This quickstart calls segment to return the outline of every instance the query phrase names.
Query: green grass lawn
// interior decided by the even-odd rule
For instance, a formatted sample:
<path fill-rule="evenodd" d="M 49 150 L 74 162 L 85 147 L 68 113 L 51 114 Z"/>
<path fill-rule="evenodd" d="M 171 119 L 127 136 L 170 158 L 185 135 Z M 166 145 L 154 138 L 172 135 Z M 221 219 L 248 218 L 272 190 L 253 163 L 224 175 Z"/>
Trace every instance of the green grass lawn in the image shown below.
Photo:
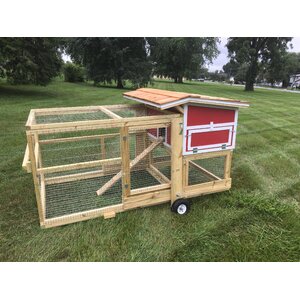
<path fill-rule="evenodd" d="M 55 228 L 43 230 L 39 227 L 32 177 L 21 169 L 21 165 L 26 143 L 24 125 L 31 108 L 39 108 L 109 104 L 129 102 L 122 98 L 122 90 L 109 87 L 95 87 L 89 84 L 73 84 L 56 81 L 46 87 L 24 86 L 13 86 L 0 82 L 0 250 L 0 261 L 300 261 L 300 231 L 299 212 L 300 190 L 300 95 L 289 93 L 259 89 L 252 93 L 245 93 L 242 87 L 233 87 L 220 84 L 198 83 L 175 84 L 165 81 L 154 81 L 155 88 L 206 94 L 247 100 L 251 102 L 251 108 L 240 110 L 237 141 L 237 147 L 234 153 L 232 174 L 233 186 L 231 191 L 192 199 L 192 211 L 187 216 L 179 216 L 170 212 L 169 204 L 134 210 L 119 214 L 113 219 L 105 220 L 101 218 Z"/>

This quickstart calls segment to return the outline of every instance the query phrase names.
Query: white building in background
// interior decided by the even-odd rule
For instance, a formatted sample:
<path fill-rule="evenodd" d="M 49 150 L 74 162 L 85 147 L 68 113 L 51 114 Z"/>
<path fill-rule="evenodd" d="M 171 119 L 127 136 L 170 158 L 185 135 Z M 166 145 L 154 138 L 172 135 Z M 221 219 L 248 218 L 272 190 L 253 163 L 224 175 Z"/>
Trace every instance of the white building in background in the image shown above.
<path fill-rule="evenodd" d="M 297 87 L 295 88 L 300 87 L 300 74 L 293 74 L 295 75 L 290 75 L 290 80 L 289 82 L 292 88 Z"/>

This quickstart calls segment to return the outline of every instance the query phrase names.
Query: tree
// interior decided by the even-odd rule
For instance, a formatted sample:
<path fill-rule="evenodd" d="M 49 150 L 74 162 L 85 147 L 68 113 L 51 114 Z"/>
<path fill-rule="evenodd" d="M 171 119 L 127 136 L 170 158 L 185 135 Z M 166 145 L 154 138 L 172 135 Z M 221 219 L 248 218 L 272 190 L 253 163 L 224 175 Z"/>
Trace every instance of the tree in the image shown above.
<path fill-rule="evenodd" d="M 246 63 L 248 67 L 246 74 L 246 80 L 245 91 L 254 91 L 254 84 L 259 71 L 258 64 L 260 60 L 264 63 L 270 63 L 274 60 L 275 61 L 277 56 L 280 56 L 285 54 L 288 47 L 288 41 L 289 43 L 293 38 L 286 37 L 249 37 L 245 38 L 229 38 L 228 41 L 227 46 L 230 58 L 240 64 Z"/>
<path fill-rule="evenodd" d="M 245 63 L 244 63 L 240 65 L 239 66 L 237 70 L 236 74 L 234 78 L 235 82 L 242 83 L 246 81 L 246 77 L 248 68 L 248 65 Z"/>
<path fill-rule="evenodd" d="M 235 77 L 238 71 L 238 69 L 240 66 L 240 64 L 232 59 L 228 62 L 228 63 L 223 66 L 223 70 L 227 75 L 228 77 L 232 77 L 231 76 Z"/>
<path fill-rule="evenodd" d="M 217 55 L 219 53 L 217 47 L 218 38 L 172 38 L 164 37 L 162 38 L 156 38 L 148 39 L 150 46 L 150 53 L 155 66 L 154 73 L 159 76 L 169 77 L 174 79 L 175 83 L 182 83 L 185 76 L 188 79 L 197 78 L 201 75 L 201 68 L 206 61 L 211 62 Z"/>
<path fill-rule="evenodd" d="M 73 38 L 68 41 L 66 51 L 76 63 L 81 64 L 86 68 L 88 80 L 89 79 L 93 80 L 95 84 L 100 83 L 110 83 L 113 81 L 117 82 L 117 88 L 124 88 L 124 81 L 127 80 L 131 81 L 133 85 L 138 87 L 147 85 L 150 80 L 150 78 L 152 67 L 146 49 L 146 40 L 143 38 Z"/>
<path fill-rule="evenodd" d="M 75 83 L 78 82 L 84 82 L 85 72 L 84 68 L 78 65 L 68 62 L 66 63 L 65 63 L 63 67 L 64 79 L 67 82 Z"/>
<path fill-rule="evenodd" d="M 51 79 L 59 74 L 62 63 L 61 54 L 61 47 L 60 40 L 55 38 L 0 38 L 0 76 L 7 77 L 8 81 L 14 84 L 22 84 L 31 83 L 39 85 L 45 85 L 49 83 Z"/>
<path fill-rule="evenodd" d="M 281 81 L 282 83 L 282 87 L 287 87 L 289 83 L 289 77 L 290 75 L 300 73 L 300 53 L 289 52 L 291 53 L 286 53 L 283 55 L 279 57 L 277 57 L 276 62 L 274 59 L 274 63 L 265 66 L 265 76 L 268 81 L 273 84 L 277 81 Z"/>

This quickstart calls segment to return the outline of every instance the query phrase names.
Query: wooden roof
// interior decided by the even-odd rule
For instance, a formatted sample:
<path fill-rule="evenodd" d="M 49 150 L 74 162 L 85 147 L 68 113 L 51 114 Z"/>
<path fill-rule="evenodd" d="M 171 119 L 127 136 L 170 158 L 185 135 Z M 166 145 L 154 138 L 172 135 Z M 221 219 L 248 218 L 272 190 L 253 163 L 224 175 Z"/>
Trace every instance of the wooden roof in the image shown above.
<path fill-rule="evenodd" d="M 123 93 L 124 97 L 144 103 L 157 107 L 161 109 L 165 109 L 173 107 L 187 103 L 192 102 L 192 103 L 207 104 L 215 106 L 220 106 L 243 107 L 248 107 L 249 103 L 238 100 L 228 99 L 229 98 L 216 97 L 204 95 L 187 93 L 170 91 L 157 89 L 147 88 L 141 88 L 134 91 L 127 92 Z"/>

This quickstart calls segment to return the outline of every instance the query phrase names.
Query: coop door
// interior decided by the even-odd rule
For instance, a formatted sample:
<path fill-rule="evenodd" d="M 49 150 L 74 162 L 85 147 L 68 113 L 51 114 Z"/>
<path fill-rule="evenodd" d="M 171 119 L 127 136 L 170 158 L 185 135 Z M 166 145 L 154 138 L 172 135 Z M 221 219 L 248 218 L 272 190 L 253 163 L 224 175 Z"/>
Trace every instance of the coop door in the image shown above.
<path fill-rule="evenodd" d="M 235 142 L 238 110 L 229 109 L 206 107 L 194 105 L 186 105 L 184 113 L 184 122 L 183 155 L 232 149 L 235 147 Z"/>

